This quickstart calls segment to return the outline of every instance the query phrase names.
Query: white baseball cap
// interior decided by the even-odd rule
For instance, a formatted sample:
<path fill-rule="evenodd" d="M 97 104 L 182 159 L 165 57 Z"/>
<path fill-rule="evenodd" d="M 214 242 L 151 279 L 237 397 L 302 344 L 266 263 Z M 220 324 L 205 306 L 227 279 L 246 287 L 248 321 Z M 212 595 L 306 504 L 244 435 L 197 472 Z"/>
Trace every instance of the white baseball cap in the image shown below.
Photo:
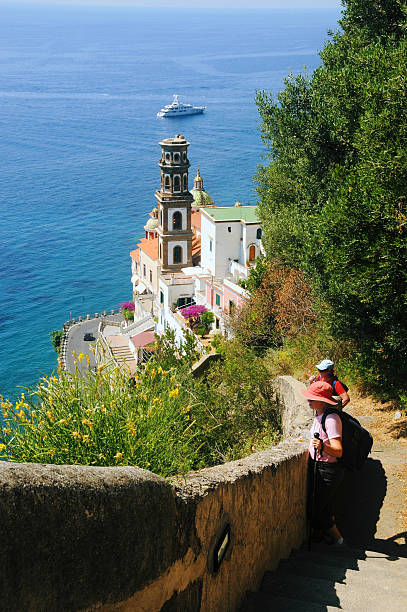
<path fill-rule="evenodd" d="M 334 362 L 328 359 L 325 359 L 320 362 L 320 363 L 316 365 L 316 367 L 319 371 L 323 371 L 328 369 L 332 369 L 334 366 Z"/>

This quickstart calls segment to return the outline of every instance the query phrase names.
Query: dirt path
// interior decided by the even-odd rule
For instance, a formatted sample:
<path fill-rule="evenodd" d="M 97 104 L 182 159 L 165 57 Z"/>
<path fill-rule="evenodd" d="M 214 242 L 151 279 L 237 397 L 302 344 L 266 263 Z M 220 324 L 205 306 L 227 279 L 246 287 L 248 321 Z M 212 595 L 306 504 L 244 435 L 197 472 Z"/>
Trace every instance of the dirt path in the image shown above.
<path fill-rule="evenodd" d="M 345 410 L 356 417 L 371 433 L 374 439 L 372 453 L 361 473 L 349 474 L 342 488 L 342 500 L 337 513 L 338 523 L 347 539 L 356 544 L 369 545 L 377 549 L 407 557 L 407 418 L 403 415 L 395 420 L 397 409 L 390 403 L 381 403 L 371 398 L 364 398 L 353 395 L 351 403 Z"/>

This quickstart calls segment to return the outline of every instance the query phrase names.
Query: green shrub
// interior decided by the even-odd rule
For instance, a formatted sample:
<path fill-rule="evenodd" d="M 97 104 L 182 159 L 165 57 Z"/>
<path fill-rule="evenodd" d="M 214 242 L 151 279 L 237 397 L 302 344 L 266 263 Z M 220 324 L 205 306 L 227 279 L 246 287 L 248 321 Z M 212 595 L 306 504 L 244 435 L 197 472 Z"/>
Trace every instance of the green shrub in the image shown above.
<path fill-rule="evenodd" d="M 62 340 L 64 333 L 62 330 L 53 330 L 50 334 L 51 342 L 54 349 L 58 354 Z"/>

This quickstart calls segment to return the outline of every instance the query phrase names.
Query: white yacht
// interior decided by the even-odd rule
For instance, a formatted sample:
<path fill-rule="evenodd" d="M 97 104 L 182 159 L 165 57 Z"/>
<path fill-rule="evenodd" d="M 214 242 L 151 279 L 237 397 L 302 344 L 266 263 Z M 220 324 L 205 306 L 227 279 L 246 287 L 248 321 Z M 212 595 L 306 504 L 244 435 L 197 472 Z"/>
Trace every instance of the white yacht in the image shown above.
<path fill-rule="evenodd" d="M 179 97 L 178 94 L 174 94 L 172 103 L 165 106 L 157 113 L 157 117 L 177 117 L 196 114 L 200 114 L 205 111 L 206 107 L 202 106 L 194 106 L 190 104 L 186 104 L 179 101 Z"/>

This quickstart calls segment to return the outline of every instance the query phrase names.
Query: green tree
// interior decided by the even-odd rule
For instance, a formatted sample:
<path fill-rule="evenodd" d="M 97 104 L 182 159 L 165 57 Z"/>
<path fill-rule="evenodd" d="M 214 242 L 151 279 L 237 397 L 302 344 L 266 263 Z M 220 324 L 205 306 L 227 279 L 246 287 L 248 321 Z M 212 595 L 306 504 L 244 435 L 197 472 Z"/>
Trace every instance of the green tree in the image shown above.
<path fill-rule="evenodd" d="M 260 168 L 257 176 L 264 241 L 269 257 L 278 257 L 286 267 L 301 269 L 311 283 L 318 310 L 328 322 L 335 337 L 352 341 L 357 346 L 357 359 L 369 382 L 397 390 L 403 387 L 407 372 L 407 272 L 405 264 L 407 253 L 407 142 L 406 3 L 396 0 L 344 1 L 345 9 L 340 24 L 342 29 L 332 36 L 321 53 L 322 64 L 313 74 L 288 77 L 276 101 L 264 91 L 256 96 L 262 123 L 262 136 L 267 148 L 268 164 Z"/>

